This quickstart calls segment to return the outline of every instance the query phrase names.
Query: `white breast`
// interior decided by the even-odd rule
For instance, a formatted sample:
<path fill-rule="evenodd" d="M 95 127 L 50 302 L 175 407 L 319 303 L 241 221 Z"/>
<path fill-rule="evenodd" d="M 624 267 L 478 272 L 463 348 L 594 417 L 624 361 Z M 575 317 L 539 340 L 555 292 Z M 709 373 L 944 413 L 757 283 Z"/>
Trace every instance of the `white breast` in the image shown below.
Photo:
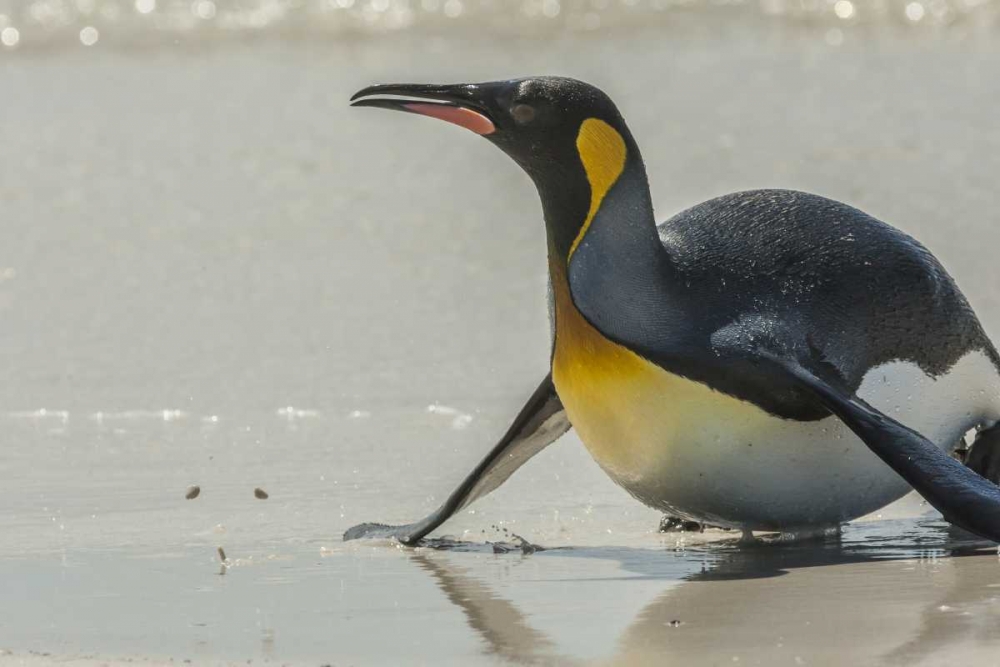
<path fill-rule="evenodd" d="M 580 436 L 599 464 L 624 488 L 650 506 L 716 525 L 764 530 L 836 524 L 872 512 L 905 494 L 910 487 L 870 451 L 842 422 L 832 416 L 814 423 L 779 419 L 750 404 L 664 372 L 663 383 L 644 380 L 640 391 L 629 391 L 628 416 L 618 425 L 606 418 L 602 424 L 581 424 Z M 961 359 L 947 374 L 933 379 L 913 364 L 894 361 L 867 372 L 857 394 L 869 404 L 917 431 L 947 451 L 953 448 L 968 429 L 1000 420 L 1000 377 L 985 353 L 973 352 Z M 571 420 L 576 425 L 572 409 L 567 405 Z"/>

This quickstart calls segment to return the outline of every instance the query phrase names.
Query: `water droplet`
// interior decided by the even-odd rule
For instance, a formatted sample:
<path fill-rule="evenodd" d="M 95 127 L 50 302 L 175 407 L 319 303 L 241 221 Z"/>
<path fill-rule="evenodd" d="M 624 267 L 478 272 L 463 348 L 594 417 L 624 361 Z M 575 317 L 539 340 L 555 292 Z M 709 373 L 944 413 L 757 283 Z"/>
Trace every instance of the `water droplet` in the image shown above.
<path fill-rule="evenodd" d="M 99 32 L 94 26 L 87 26 L 80 30 L 79 37 L 81 43 L 85 46 L 92 46 L 97 43 L 100 37 Z"/>
<path fill-rule="evenodd" d="M 840 18 L 846 20 L 852 18 L 855 13 L 855 8 L 851 0 L 838 0 L 834 6 L 834 13 Z"/>
<path fill-rule="evenodd" d="M 195 15 L 204 20 L 209 20 L 215 17 L 217 9 L 215 3 L 211 0 L 198 0 L 192 5 L 192 10 Z"/>
<path fill-rule="evenodd" d="M 7 27 L 0 31 L 0 41 L 5 47 L 12 48 L 17 46 L 20 40 L 20 34 L 17 28 L 12 27 Z"/>
<path fill-rule="evenodd" d="M 905 10 L 906 17 L 911 21 L 916 22 L 920 21 L 925 15 L 926 11 L 923 5 L 919 2 L 911 2 L 906 5 Z"/>

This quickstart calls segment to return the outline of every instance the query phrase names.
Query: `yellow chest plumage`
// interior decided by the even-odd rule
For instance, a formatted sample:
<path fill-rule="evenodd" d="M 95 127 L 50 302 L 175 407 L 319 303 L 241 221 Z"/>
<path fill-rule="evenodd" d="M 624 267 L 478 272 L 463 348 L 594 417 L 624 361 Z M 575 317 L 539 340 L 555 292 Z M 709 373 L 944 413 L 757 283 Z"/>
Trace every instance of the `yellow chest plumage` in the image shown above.
<path fill-rule="evenodd" d="M 609 340 L 586 321 L 573 304 L 564 277 L 558 276 L 553 282 L 555 305 L 556 333 L 552 367 L 553 382 L 570 419 L 579 436 L 600 465 L 616 476 L 631 477 L 630 472 L 640 466 L 638 442 L 645 441 L 649 424 L 644 424 L 636 409 L 639 402 L 665 390 L 663 372 L 629 350 Z"/>
<path fill-rule="evenodd" d="M 635 492 L 632 486 L 666 463 L 670 456 L 671 444 L 699 431 L 698 422 L 723 418 L 735 410 L 745 419 L 754 409 L 745 403 L 713 391 L 706 386 L 670 373 L 604 336 L 586 320 L 573 304 L 565 278 L 553 272 L 556 330 L 552 367 L 553 381 L 571 423 L 595 460 L 618 481 Z"/>

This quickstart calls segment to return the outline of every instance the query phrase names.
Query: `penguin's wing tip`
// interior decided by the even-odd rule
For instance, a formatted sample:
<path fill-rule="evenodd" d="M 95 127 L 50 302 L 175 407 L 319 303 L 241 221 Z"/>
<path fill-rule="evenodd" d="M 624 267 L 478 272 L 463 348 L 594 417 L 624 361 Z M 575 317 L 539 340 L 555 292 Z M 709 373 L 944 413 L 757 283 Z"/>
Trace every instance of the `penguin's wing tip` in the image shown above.
<path fill-rule="evenodd" d="M 811 393 L 858 436 L 869 448 L 917 491 L 950 522 L 968 531 L 996 542 L 1000 542 L 1000 488 L 950 456 L 922 435 L 881 412 L 849 391 L 836 386 L 836 380 L 826 380 L 796 361 L 769 354 L 760 355 L 781 367 L 806 390 Z"/>
<path fill-rule="evenodd" d="M 393 526 L 385 524 L 368 522 L 356 525 L 348 529 L 343 535 L 343 542 L 351 541 L 361 539 L 393 539 L 408 545 L 412 543 L 411 536 L 413 525 Z"/>
<path fill-rule="evenodd" d="M 348 529 L 343 536 L 344 542 L 359 539 L 393 539 L 411 547 L 463 508 L 497 488 L 524 463 L 567 431 L 570 425 L 549 374 L 542 381 L 503 437 L 439 508 L 420 521 L 402 526 L 393 526 L 377 523 L 363 523 Z"/>

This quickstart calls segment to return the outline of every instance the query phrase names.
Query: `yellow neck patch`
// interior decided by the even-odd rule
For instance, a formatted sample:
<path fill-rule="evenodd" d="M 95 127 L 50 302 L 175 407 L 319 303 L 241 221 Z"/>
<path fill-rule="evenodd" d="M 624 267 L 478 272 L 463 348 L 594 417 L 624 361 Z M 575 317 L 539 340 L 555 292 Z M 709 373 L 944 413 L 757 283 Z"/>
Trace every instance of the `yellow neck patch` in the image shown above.
<path fill-rule="evenodd" d="M 619 133 L 604 121 L 594 118 L 589 118 L 582 123 L 576 142 L 578 152 L 591 188 L 591 201 L 588 214 L 570 249 L 567 259 L 571 258 L 577 247 L 585 235 L 605 196 L 623 172 L 627 153 L 625 142 Z"/>

